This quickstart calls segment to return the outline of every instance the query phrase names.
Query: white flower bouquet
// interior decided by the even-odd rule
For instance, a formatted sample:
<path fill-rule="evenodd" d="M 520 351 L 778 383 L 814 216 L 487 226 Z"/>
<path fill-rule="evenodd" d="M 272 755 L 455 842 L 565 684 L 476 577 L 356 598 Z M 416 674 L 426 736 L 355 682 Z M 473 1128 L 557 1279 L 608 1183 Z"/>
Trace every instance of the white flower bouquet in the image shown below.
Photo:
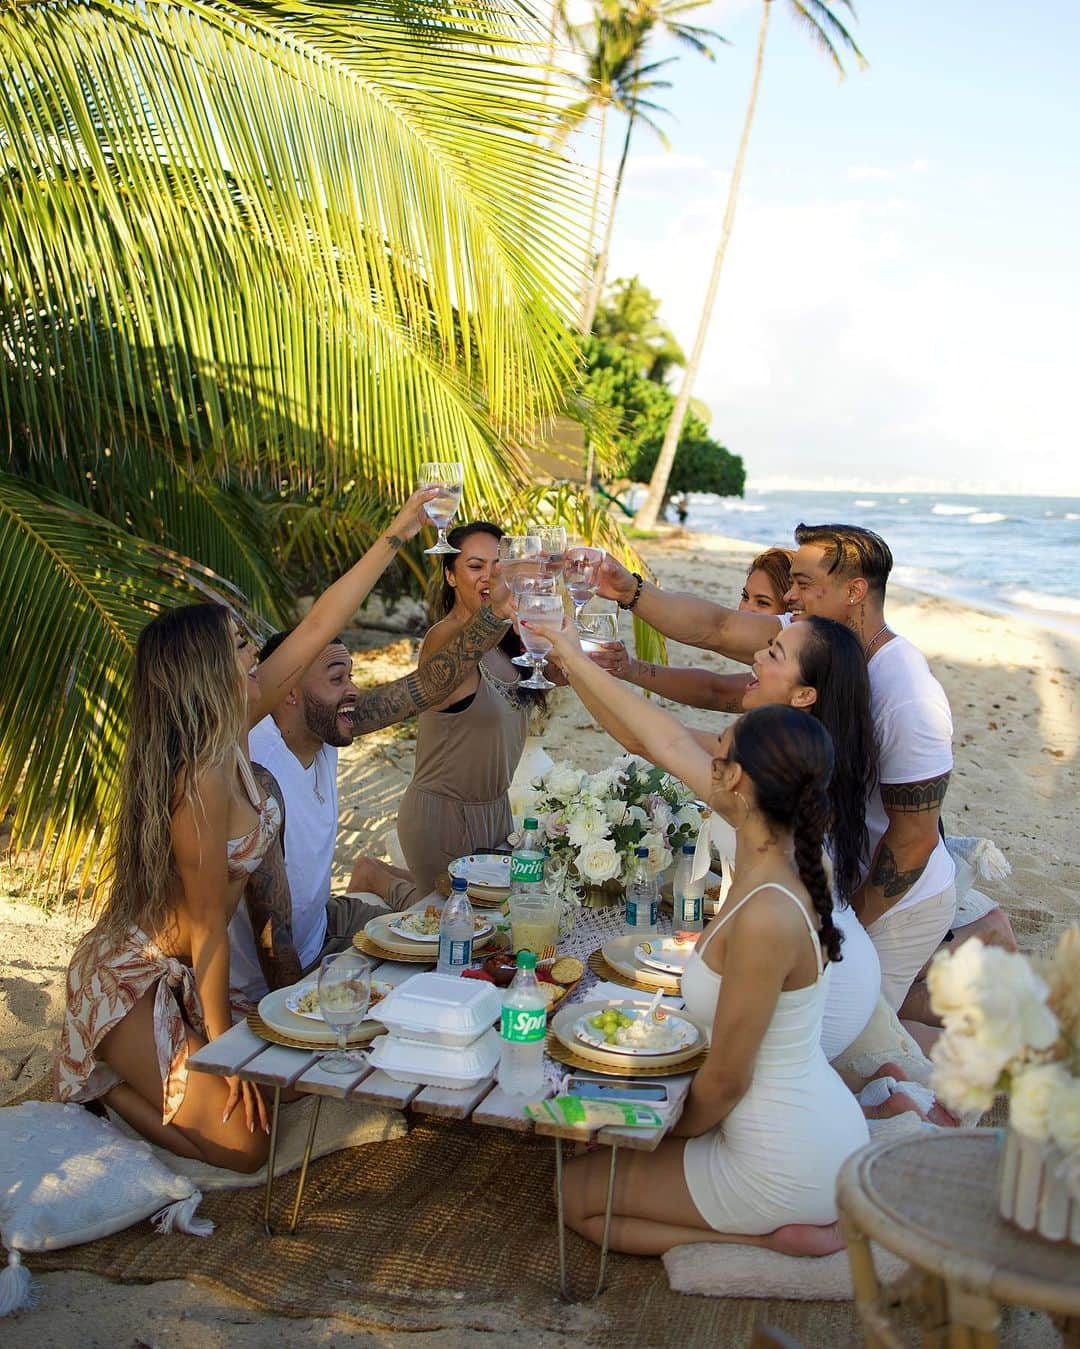
<path fill-rule="evenodd" d="M 654 875 L 666 870 L 680 846 L 694 839 L 700 826 L 700 813 L 689 790 L 681 782 L 638 756 L 623 754 L 608 768 L 590 775 L 576 769 L 567 760 L 557 763 L 531 782 L 522 800 L 523 815 L 537 817 L 542 842 L 548 849 L 554 873 L 568 888 L 626 884 L 633 870 L 636 848 L 644 846 L 649 850 L 648 864 Z"/>
<path fill-rule="evenodd" d="M 1000 1093 L 1009 1097 L 1010 1131 L 1001 1178 L 1002 1215 L 1043 1235 L 1080 1242 L 1080 925 L 1063 934 L 1052 957 L 1038 971 L 1026 957 L 969 939 L 954 954 L 938 954 L 927 975 L 933 1009 L 941 1017 L 945 1030 L 931 1051 L 934 1090 L 946 1105 L 961 1111 L 988 1109 Z"/>

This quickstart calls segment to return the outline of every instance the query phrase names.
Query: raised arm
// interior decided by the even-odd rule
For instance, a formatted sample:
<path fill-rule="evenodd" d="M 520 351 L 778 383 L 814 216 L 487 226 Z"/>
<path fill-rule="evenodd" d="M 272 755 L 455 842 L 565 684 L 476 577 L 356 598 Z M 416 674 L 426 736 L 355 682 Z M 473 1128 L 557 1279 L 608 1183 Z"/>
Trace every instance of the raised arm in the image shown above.
<path fill-rule="evenodd" d="M 359 734 L 366 734 L 445 703 L 482 656 L 499 642 L 508 629 L 510 620 L 500 617 L 490 606 L 484 605 L 447 645 L 423 659 L 417 669 L 400 679 L 371 689 L 360 690 L 351 718 Z"/>
<path fill-rule="evenodd" d="M 750 676 L 746 674 L 722 674 L 700 667 L 675 667 L 645 662 L 630 656 L 624 642 L 611 642 L 589 653 L 593 661 L 620 679 L 671 700 L 690 706 L 726 713 L 739 713 Z"/>
<path fill-rule="evenodd" d="M 543 632 L 551 641 L 572 687 L 603 727 L 626 745 L 623 734 L 633 740 L 633 750 L 677 777 L 701 798 L 707 801 L 712 791 L 712 764 L 714 755 L 699 742 L 694 732 L 665 710 L 644 699 L 595 664 L 581 649 L 573 623 L 565 616 L 560 629 L 543 628 Z"/>
<path fill-rule="evenodd" d="M 300 979 L 302 971 L 293 941 L 291 893 L 284 859 L 285 815 L 284 795 L 272 774 L 261 765 L 253 762 L 252 769 L 261 792 L 265 796 L 272 795 L 282 806 L 282 823 L 278 835 L 246 885 L 244 895 L 254 937 L 255 951 L 269 990 L 290 986 Z"/>
<path fill-rule="evenodd" d="M 259 668 L 259 697 L 249 708 L 249 727 L 254 725 L 271 711 L 300 679 L 317 654 L 338 634 L 369 593 L 405 542 L 416 534 L 427 519 L 425 505 L 438 491 L 438 487 L 422 489 L 412 495 L 386 531 L 347 573 L 323 592 L 299 624 Z"/>
<path fill-rule="evenodd" d="M 634 614 L 663 634 L 685 644 L 715 651 L 749 665 L 755 655 L 781 628 L 775 616 L 741 612 L 693 595 L 661 590 L 650 582 L 642 581 L 638 600 L 633 605 Z M 625 605 L 632 603 L 639 584 L 636 577 L 610 555 L 606 555 L 598 574 L 599 594 Z"/>

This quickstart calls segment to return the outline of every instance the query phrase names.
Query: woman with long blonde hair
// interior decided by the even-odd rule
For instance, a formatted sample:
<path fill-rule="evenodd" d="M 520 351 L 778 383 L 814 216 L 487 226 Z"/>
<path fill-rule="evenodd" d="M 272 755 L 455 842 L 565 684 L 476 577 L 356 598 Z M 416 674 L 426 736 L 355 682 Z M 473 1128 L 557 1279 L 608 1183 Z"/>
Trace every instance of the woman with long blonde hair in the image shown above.
<path fill-rule="evenodd" d="M 165 612 L 146 625 L 137 642 L 132 684 L 131 714 L 102 915 L 74 952 L 67 979 L 67 1001 L 55 1071 L 55 1094 L 60 1101 L 103 1101 L 149 1140 L 178 1154 L 236 1170 L 254 1171 L 266 1161 L 268 1116 L 254 1084 L 188 1073 L 189 1055 L 230 1028 L 228 924 L 249 878 L 281 828 L 281 804 L 258 790 L 247 754 L 247 731 L 273 709 L 360 605 L 400 548 L 426 521 L 425 505 L 437 488 L 415 493 L 370 551 L 320 597 L 292 633 L 256 671 L 255 648 L 223 605 L 196 604 Z"/>

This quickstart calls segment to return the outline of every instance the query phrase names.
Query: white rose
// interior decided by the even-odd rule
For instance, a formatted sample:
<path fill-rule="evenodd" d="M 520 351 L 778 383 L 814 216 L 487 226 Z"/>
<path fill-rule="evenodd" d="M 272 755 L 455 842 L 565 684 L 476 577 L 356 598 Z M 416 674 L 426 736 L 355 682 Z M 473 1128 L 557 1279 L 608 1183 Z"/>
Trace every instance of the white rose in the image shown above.
<path fill-rule="evenodd" d="M 619 875 L 622 867 L 622 859 L 612 843 L 607 840 L 594 840 L 585 844 L 578 854 L 576 865 L 579 875 L 590 884 L 600 884 Z"/>
<path fill-rule="evenodd" d="M 997 1083 L 1003 1066 L 996 1058 L 984 1052 L 972 1036 L 947 1031 L 934 1045 L 930 1056 L 934 1065 L 930 1083 L 938 1096 L 947 1107 L 960 1111 L 989 1109 L 997 1093 Z"/>
<path fill-rule="evenodd" d="M 986 947 L 974 937 L 952 954 L 940 953 L 933 961 L 927 976 L 932 1006 L 947 1027 L 976 1033 L 990 1044 L 1013 1046 L 1012 1055 L 1027 1047 L 1038 1050 L 1049 1048 L 1058 1039 L 1058 1022 L 1046 1004 L 1047 989 L 1024 956 L 995 947 Z"/>
<path fill-rule="evenodd" d="M 609 823 L 613 825 L 619 825 L 627 822 L 629 815 L 629 809 L 625 801 L 616 799 L 604 802 L 604 809 Z"/>
<path fill-rule="evenodd" d="M 1058 1064 L 1027 1065 L 1013 1077 L 1009 1098 L 1009 1121 L 1021 1134 L 1038 1141 L 1045 1141 L 1049 1136 L 1051 1106 L 1060 1087 L 1071 1082 L 1068 1076 Z"/>
<path fill-rule="evenodd" d="M 579 848 L 590 842 L 608 838 L 609 825 L 606 812 L 595 807 L 587 807 L 573 811 L 569 816 L 567 836 L 572 845 Z"/>
<path fill-rule="evenodd" d="M 654 829 L 665 834 L 674 825 L 674 815 L 668 804 L 661 799 L 654 804 L 651 811 L 652 822 Z"/>
<path fill-rule="evenodd" d="M 576 796 L 581 786 L 583 775 L 567 761 L 562 761 L 549 770 L 543 779 L 545 792 L 563 801 Z"/>
<path fill-rule="evenodd" d="M 1050 1136 L 1065 1153 L 1080 1158 L 1080 1080 L 1062 1073 L 1063 1080 L 1058 1083 L 1051 1099 L 1048 1111 Z M 1080 1181 L 1080 1173 L 1073 1172 Z"/>
<path fill-rule="evenodd" d="M 657 830 L 652 830 L 643 836 L 638 846 L 648 849 L 649 856 L 648 860 L 650 869 L 654 875 L 666 869 L 671 864 L 672 854 L 666 845 L 666 837 Z"/>
<path fill-rule="evenodd" d="M 610 768 L 587 776 L 586 789 L 593 795 L 600 798 L 607 798 L 615 788 L 619 774 L 615 768 Z"/>

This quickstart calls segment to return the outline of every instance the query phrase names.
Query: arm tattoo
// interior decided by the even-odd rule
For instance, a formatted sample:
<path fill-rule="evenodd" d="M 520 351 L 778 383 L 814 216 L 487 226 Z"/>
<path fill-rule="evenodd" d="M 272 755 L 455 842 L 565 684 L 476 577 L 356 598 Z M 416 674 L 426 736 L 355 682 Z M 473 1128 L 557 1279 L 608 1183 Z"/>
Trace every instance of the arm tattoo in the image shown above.
<path fill-rule="evenodd" d="M 293 943 L 291 926 L 292 912 L 291 898 L 284 856 L 285 807 L 283 794 L 272 774 L 257 763 L 252 765 L 255 778 L 263 795 L 274 795 L 282 809 L 282 826 L 276 839 L 247 883 L 244 895 L 255 939 L 256 954 L 270 990 L 294 984 L 301 976 L 300 963 Z"/>
<path fill-rule="evenodd" d="M 398 536 L 394 534 L 386 534 L 386 541 L 392 552 L 398 552 L 404 545 L 404 541 Z"/>
<path fill-rule="evenodd" d="M 882 802 L 886 809 L 904 814 L 928 813 L 939 809 L 946 795 L 950 774 L 946 773 L 938 777 L 918 782 L 902 784 L 882 784 L 880 789 Z"/>
<path fill-rule="evenodd" d="M 881 888 L 886 899 L 895 899 L 900 897 L 912 888 L 925 869 L 926 863 L 902 872 L 898 868 L 894 854 L 888 844 L 882 843 L 874 862 L 869 881 L 873 886 Z"/>
<path fill-rule="evenodd" d="M 373 689 L 361 691 L 351 718 L 358 734 L 365 734 L 392 724 L 444 702 L 486 651 L 495 646 L 507 630 L 509 622 L 498 617 L 485 605 L 449 644 L 403 678 Z"/>

